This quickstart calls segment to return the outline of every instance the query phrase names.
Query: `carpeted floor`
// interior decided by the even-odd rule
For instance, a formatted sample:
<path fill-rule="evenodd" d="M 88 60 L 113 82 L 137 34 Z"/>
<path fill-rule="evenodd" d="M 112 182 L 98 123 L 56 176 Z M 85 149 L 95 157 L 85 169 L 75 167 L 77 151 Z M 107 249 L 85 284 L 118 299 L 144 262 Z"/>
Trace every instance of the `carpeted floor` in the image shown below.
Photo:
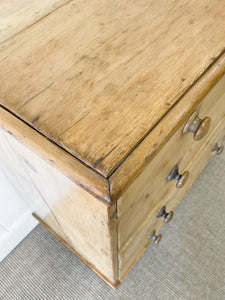
<path fill-rule="evenodd" d="M 170 224 L 162 229 L 163 239 L 157 247 L 151 244 L 116 292 L 110 288 L 96 275 L 40 225 L 33 230 L 29 235 L 0 265 L 0 299 L 119 299 L 198 299 L 221 300 L 225 299 L 225 152 L 220 156 L 215 156 L 178 207 Z"/>

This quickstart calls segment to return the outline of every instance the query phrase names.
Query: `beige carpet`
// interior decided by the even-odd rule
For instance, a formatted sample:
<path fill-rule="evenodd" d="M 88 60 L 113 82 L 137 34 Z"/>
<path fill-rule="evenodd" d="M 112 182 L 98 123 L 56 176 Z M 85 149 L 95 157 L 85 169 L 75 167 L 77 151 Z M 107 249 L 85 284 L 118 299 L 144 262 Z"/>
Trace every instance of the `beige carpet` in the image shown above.
<path fill-rule="evenodd" d="M 110 288 L 94 273 L 70 252 L 40 225 L 0 264 L 0 299 L 119 299 L 199 299 L 221 300 L 225 299 L 225 152 L 220 156 L 214 157 L 177 209 L 173 221 L 162 229 L 163 238 L 160 244 L 156 247 L 151 244 L 117 291 Z"/>

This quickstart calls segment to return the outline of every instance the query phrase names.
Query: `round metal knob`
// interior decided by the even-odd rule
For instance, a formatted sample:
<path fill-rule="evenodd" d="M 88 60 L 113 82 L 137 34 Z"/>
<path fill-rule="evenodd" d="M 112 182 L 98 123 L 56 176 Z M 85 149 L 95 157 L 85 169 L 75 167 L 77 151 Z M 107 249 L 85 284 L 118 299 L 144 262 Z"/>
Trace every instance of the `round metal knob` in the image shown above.
<path fill-rule="evenodd" d="M 161 234 L 157 235 L 156 234 L 155 229 L 148 238 L 148 239 L 152 239 L 154 242 L 154 244 L 158 244 L 161 240 L 162 239 L 162 235 Z"/>
<path fill-rule="evenodd" d="M 188 179 L 189 177 L 189 171 L 185 171 L 183 174 L 179 174 L 178 168 L 177 164 L 170 172 L 167 178 L 167 182 L 169 182 L 173 180 L 177 180 L 177 182 L 176 187 L 178 188 L 182 188 Z"/>
<path fill-rule="evenodd" d="M 217 155 L 219 155 L 223 152 L 224 148 L 223 144 L 222 146 L 218 146 L 217 142 L 216 144 L 213 148 L 212 151 L 216 151 Z"/>
<path fill-rule="evenodd" d="M 166 211 L 166 207 L 164 206 L 163 206 L 157 215 L 157 218 L 163 217 L 164 218 L 164 222 L 167 223 L 169 223 L 171 219 L 172 219 L 174 214 L 173 211 L 171 211 L 167 213 Z"/>
<path fill-rule="evenodd" d="M 208 132 L 211 124 L 211 118 L 209 117 L 205 117 L 204 119 L 200 119 L 196 110 L 190 117 L 186 123 L 183 130 L 183 134 L 185 134 L 189 132 L 193 132 L 194 134 L 194 138 L 195 140 L 199 140 L 203 138 Z"/>

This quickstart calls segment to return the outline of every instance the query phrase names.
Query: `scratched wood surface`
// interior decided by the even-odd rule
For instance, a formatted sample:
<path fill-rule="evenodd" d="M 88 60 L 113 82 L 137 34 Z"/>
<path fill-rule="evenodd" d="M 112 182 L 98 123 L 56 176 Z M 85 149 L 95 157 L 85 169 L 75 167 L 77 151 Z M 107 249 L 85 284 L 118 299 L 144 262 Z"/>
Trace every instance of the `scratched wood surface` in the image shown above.
<path fill-rule="evenodd" d="M 148 135 L 142 142 L 128 157 L 112 175 L 109 179 L 110 192 L 112 201 L 119 198 L 129 186 L 139 176 L 144 173 L 146 168 L 151 168 L 153 161 L 168 144 L 173 135 L 182 127 L 196 109 L 202 117 L 209 116 L 214 120 L 212 122 L 210 132 L 215 125 L 215 120 L 219 120 L 224 113 L 225 105 L 225 87 L 224 83 L 225 65 L 225 54 L 223 54 L 201 77 L 188 91 L 182 98 L 167 114 L 160 122 Z M 189 145 L 185 143 L 186 150 L 194 144 L 202 143 L 202 141 L 194 141 L 192 137 Z M 204 106 L 206 102 L 211 102 L 211 110 L 209 105 Z M 202 105 L 205 107 L 202 111 L 198 111 L 203 109 Z"/>
<path fill-rule="evenodd" d="M 20 193 L 31 209 L 46 225 L 65 241 L 71 248 L 77 252 L 79 257 L 93 269 L 99 271 L 103 275 L 113 284 L 117 284 L 117 258 L 115 232 L 115 205 L 110 207 L 99 201 L 56 168 L 28 147 L 10 132 L 0 126 L 0 169 L 4 172 Z"/>
<path fill-rule="evenodd" d="M 225 43 L 225 2 L 220 0 L 210 1 L 175 1 L 119 0 L 113 1 L 99 0 L 97 6 L 95 2 L 77 0 L 72 1 L 58 9 L 17 35 L 0 44 L 0 103 L 16 114 L 85 163 L 106 177 L 110 176 L 115 169 L 143 139 L 180 97 L 195 81 L 224 49 Z"/>
<path fill-rule="evenodd" d="M 183 123 L 158 154 L 129 187 L 121 196 L 117 202 L 118 222 L 118 249 L 121 249 L 143 222 L 158 211 L 163 206 L 162 203 L 175 188 L 176 180 L 172 182 L 166 182 L 166 179 L 174 165 L 179 165 L 179 171 L 182 175 L 185 172 L 188 165 L 195 155 L 202 147 L 206 142 L 207 138 L 214 132 L 218 125 L 225 117 L 225 75 L 220 80 L 211 90 L 196 109 L 199 113 L 199 115 L 205 117 L 210 115 L 211 121 L 211 125 L 209 131 L 205 137 L 199 141 L 194 141 L 192 133 L 183 135 L 182 133 L 186 120 Z M 215 99 L 217 100 L 215 104 Z"/>
<path fill-rule="evenodd" d="M 97 173 L 93 170 L 80 163 L 79 161 L 69 154 L 52 143 L 46 138 L 28 126 L 22 121 L 18 119 L 0 106 L 0 128 L 2 127 L 5 131 L 9 132 L 19 141 L 41 157 L 48 163 L 52 165 L 59 170 L 73 181 L 78 185 L 87 191 L 91 194 L 96 198 L 101 200 L 109 204 L 111 201 L 109 193 L 108 182 L 104 177 Z M 8 160 L 5 158 L 6 162 Z"/>
<path fill-rule="evenodd" d="M 35 0 L 0 0 L 0 43 L 18 33 L 44 17 L 56 9 L 67 3 L 72 0 L 49 0 L 45 1 Z"/>

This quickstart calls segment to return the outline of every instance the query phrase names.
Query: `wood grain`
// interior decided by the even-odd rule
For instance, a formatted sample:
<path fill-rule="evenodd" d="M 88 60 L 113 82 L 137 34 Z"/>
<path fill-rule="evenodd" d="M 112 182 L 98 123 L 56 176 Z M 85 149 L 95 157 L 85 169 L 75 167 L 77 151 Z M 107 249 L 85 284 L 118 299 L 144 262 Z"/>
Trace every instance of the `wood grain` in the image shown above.
<path fill-rule="evenodd" d="M 115 211 L 116 205 L 109 207 L 94 197 L 75 183 L 61 172 L 23 144 L 10 133 L 1 129 L 10 150 L 6 158 L 4 154 L 8 152 L 3 141 L 1 144 L 0 159 L 2 156 L 0 167 L 6 164 L 8 173 L 16 174 L 15 185 L 20 186 L 21 181 L 24 183 L 20 188 L 24 190 L 26 201 L 33 212 L 41 219 L 68 244 L 87 261 L 97 269 L 111 282 L 117 284 L 117 251 L 117 244 L 115 221 L 116 215 Z M 24 174 L 28 181 L 23 179 Z M 31 187 L 32 194 L 29 193 Z"/>
<path fill-rule="evenodd" d="M 126 0 L 115 1 L 99 0 L 97 6 L 94 2 L 77 0 L 71 2 L 52 13 L 16 36 L 1 44 L 0 49 L 0 100 L 2 104 L 85 163 L 107 178 L 153 128 L 184 93 L 221 53 L 225 45 L 225 5 L 223 1 L 166 1 Z"/>
<path fill-rule="evenodd" d="M 73 253 L 81 260 L 90 268 L 99 276 L 105 281 L 112 287 L 115 289 L 119 287 L 120 282 L 113 283 L 110 281 L 109 281 L 107 277 L 106 277 L 93 265 L 77 252 L 72 246 L 57 233 L 50 227 L 40 218 L 35 214 L 32 215 L 53 235 Z"/>
<path fill-rule="evenodd" d="M 121 282 L 127 273 L 133 265 L 134 260 L 136 262 L 140 255 L 141 252 L 142 254 L 150 242 L 148 239 L 148 237 L 154 229 L 158 232 L 164 224 L 162 218 L 156 218 L 157 213 L 163 205 L 166 205 L 168 211 L 175 209 L 205 167 L 213 155 L 217 155 L 212 150 L 215 143 L 221 143 L 225 135 L 225 118 L 223 118 L 216 128 L 214 132 L 212 133 L 194 156 L 187 166 L 187 168 L 190 172 L 190 178 L 182 189 L 176 189 L 174 188 L 171 192 L 167 194 L 163 201 L 160 205 L 156 204 L 158 209 L 155 214 L 145 221 L 135 232 L 123 249 L 119 250 L 119 278 Z"/>
<path fill-rule="evenodd" d="M 214 153 L 210 151 L 216 142 L 220 143 L 225 127 L 225 29 L 225 2 L 218 0 L 213 1 L 176 0 L 172 1 L 122 0 L 111 1 L 99 0 L 97 4 L 88 0 L 0 1 L 0 166 L 30 206 L 38 219 L 71 250 L 112 286 L 117 286 L 148 244 L 147 238 L 153 229 L 159 230 L 163 225 L 163 219 L 156 219 L 156 213 L 164 204 L 169 209 L 174 209 Z M 195 142 L 191 133 L 182 136 L 182 129 L 187 119 L 196 108 L 200 117 L 210 116 L 212 120 L 210 131 L 203 140 Z M 169 171 L 177 163 L 182 174 L 187 168 L 191 175 L 184 187 L 178 191 L 175 187 L 176 182 L 165 183 Z"/>
<path fill-rule="evenodd" d="M 148 166 L 167 142 L 178 129 L 190 116 L 202 100 L 224 74 L 225 72 L 225 54 L 223 54 L 201 77 L 188 91 L 180 100 L 167 114 L 161 121 L 148 135 L 139 145 L 127 158 L 112 175 L 109 180 L 111 197 L 112 197 L 112 201 L 116 201 L 125 191 L 129 186 Z M 203 116 L 209 114 L 205 109 L 203 112 Z M 216 98 L 211 100 L 217 104 L 218 99 Z M 225 104 L 222 103 L 222 107 L 224 108 Z M 221 114 L 219 110 L 216 114 Z M 219 92 L 221 94 L 221 87 Z"/>
<path fill-rule="evenodd" d="M 121 249 L 133 233 L 143 222 L 152 215 L 155 214 L 164 198 L 170 193 L 171 189 L 175 188 L 177 182 L 174 180 L 171 184 L 166 182 L 166 179 L 174 165 L 179 165 L 179 171 L 182 175 L 186 171 L 186 167 L 189 163 L 194 155 L 202 146 L 209 135 L 213 132 L 225 115 L 225 74 L 210 91 L 195 110 L 198 111 L 200 117 L 210 116 L 211 120 L 211 126 L 207 136 L 198 142 L 193 139 L 193 133 L 182 134 L 184 126 L 186 122 L 185 119 L 183 123 L 158 154 L 122 195 L 117 201 L 118 205 L 117 212 L 118 210 L 118 248 Z"/>
<path fill-rule="evenodd" d="M 9 0 L 11 1 L 0 0 L 0 43 L 8 39 L 17 34 L 41 19 L 63 5 L 70 2 L 72 0 L 50 0 L 46 1 L 34 0 Z"/>
<path fill-rule="evenodd" d="M 10 133 L 23 144 L 36 153 L 49 164 L 53 166 L 58 169 L 71 179 L 77 184 L 93 195 L 97 198 L 103 201 L 109 205 L 111 202 L 108 187 L 108 181 L 102 176 L 98 174 L 94 171 L 82 164 L 76 159 L 66 152 L 54 144 L 46 138 L 39 133 L 34 130 L 22 121 L 17 118 L 7 111 L 4 108 L 0 107 L 0 126 Z"/>
<path fill-rule="evenodd" d="M 0 167 L 1 171 L 5 174 L 23 200 L 25 201 L 32 211 L 38 211 L 39 216 L 44 220 L 46 224 L 55 230 L 64 240 L 68 241 L 68 239 L 48 205 L 43 198 L 23 167 L 18 156 L 17 152 L 15 148 L 14 140 L 0 127 Z"/>

